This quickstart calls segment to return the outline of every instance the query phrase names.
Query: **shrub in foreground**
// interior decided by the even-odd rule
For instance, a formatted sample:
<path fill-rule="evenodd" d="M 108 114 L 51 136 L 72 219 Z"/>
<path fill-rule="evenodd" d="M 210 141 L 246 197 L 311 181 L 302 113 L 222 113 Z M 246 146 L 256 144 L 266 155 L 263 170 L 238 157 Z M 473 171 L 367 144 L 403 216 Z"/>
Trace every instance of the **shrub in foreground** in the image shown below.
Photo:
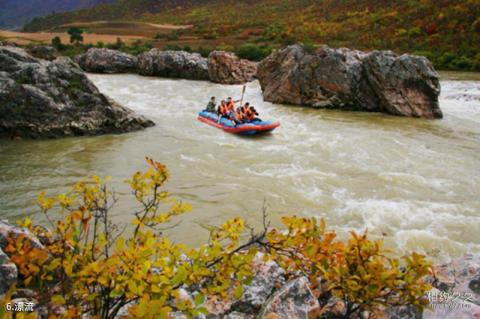
<path fill-rule="evenodd" d="M 344 242 L 337 239 L 335 232 L 327 230 L 323 220 L 284 216 L 283 223 L 287 230 L 271 229 L 265 221 L 263 231 L 256 233 L 240 218 L 232 219 L 217 227 L 210 227 L 210 240 L 196 249 L 172 242 L 161 232 L 176 218 L 189 210 L 190 206 L 174 199 L 162 187 L 169 177 L 165 166 L 148 158 L 149 169 L 144 172 L 137 172 L 127 181 L 139 208 L 134 212 L 131 228 L 127 231 L 112 222 L 111 210 L 117 199 L 100 177 L 95 176 L 76 183 L 70 192 L 53 197 L 38 196 L 39 206 L 49 223 L 49 229 L 33 225 L 30 219 L 23 220 L 20 225 L 29 229 L 42 240 L 46 249 L 42 250 L 31 246 L 25 237 L 9 238 L 6 252 L 19 269 L 19 282 L 17 288 L 29 288 L 38 294 L 38 307 L 46 306 L 50 317 L 79 318 L 83 313 L 95 318 L 114 318 L 122 307 L 130 305 L 127 318 L 168 318 L 171 311 L 181 311 L 190 318 L 208 311 L 203 307 L 206 296 L 241 298 L 243 286 L 252 280 L 252 261 L 258 250 L 263 250 L 266 259 L 274 259 L 293 277 L 301 273 L 309 277 L 313 289 L 321 289 L 322 294 L 333 295 L 343 299 L 348 309 L 347 317 L 353 317 L 366 310 L 374 311 L 380 306 L 411 304 L 422 307 L 425 293 L 429 287 L 423 280 L 430 266 L 423 256 L 412 254 L 401 260 L 389 256 L 380 243 L 369 240 L 367 234 L 359 235 L 353 232 L 349 241 Z M 182 286 L 194 292 L 194 301 L 183 299 L 179 290 Z M 248 231 L 251 237 L 242 241 Z"/>

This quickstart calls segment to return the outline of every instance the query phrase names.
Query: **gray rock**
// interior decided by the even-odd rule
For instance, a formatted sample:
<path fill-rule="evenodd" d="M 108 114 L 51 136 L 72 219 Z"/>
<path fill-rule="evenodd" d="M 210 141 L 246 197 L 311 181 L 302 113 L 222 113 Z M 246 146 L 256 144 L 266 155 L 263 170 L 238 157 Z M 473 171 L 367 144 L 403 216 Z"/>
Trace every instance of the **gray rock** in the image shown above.
<path fill-rule="evenodd" d="M 435 275 L 431 280 L 434 287 L 451 295 L 456 294 L 460 299 L 468 297 L 468 301 L 480 306 L 480 292 L 478 288 L 480 277 L 480 254 L 469 254 L 457 259 L 445 264 L 436 266 L 434 269 Z"/>
<path fill-rule="evenodd" d="M 208 58 L 208 71 L 210 79 L 213 82 L 225 84 L 241 84 L 252 81 L 256 75 L 257 67 L 257 63 L 242 59 L 239 59 L 234 53 L 222 51 L 212 51 Z"/>
<path fill-rule="evenodd" d="M 30 243 L 30 247 L 44 250 L 45 248 L 38 238 L 27 229 L 22 228 L 12 225 L 5 221 L 0 221 L 0 249 L 4 249 L 8 243 L 8 239 L 10 238 L 14 240 L 21 236 Z"/>
<path fill-rule="evenodd" d="M 363 68 L 368 82 L 375 92 L 383 111 L 391 114 L 425 118 L 442 118 L 442 113 L 439 107 L 438 98 L 440 91 L 439 77 L 437 73 L 433 68 L 431 63 L 424 57 L 414 56 L 405 54 L 400 56 L 388 51 L 375 51 L 365 57 Z"/>
<path fill-rule="evenodd" d="M 309 280 L 305 277 L 300 277 L 289 282 L 272 296 L 265 304 L 262 308 L 257 318 L 297 319 L 306 319 L 316 317 L 320 310 L 320 306 L 318 301 L 313 294 L 309 287 Z"/>
<path fill-rule="evenodd" d="M 93 135 L 111 133 L 120 133 L 138 130 L 154 125 L 153 122 L 114 102 L 101 93 L 78 66 L 68 58 L 60 57 L 51 62 L 35 58 L 22 49 L 4 46 L 0 48 L 0 107 L 0 137 L 45 138 L 80 135 Z"/>
<path fill-rule="evenodd" d="M 138 73 L 142 75 L 151 76 L 157 76 L 173 78 L 179 78 L 197 80 L 207 80 L 209 79 L 207 59 L 196 53 L 191 53 L 183 51 L 162 51 L 158 49 L 153 49 L 148 52 L 142 53 L 138 58 Z"/>
<path fill-rule="evenodd" d="M 471 280 L 470 281 L 468 286 L 471 291 L 478 295 L 480 295 L 480 273 L 479 273 Z"/>
<path fill-rule="evenodd" d="M 91 48 L 85 53 L 75 58 L 75 60 L 80 66 L 84 70 L 88 72 L 101 73 L 126 73 L 135 72 L 136 70 L 138 59 L 134 56 L 120 51 L 102 48 Z"/>
<path fill-rule="evenodd" d="M 422 319 L 422 311 L 417 308 L 418 307 L 412 306 L 398 306 L 396 307 L 390 307 L 386 309 L 384 313 L 386 318 L 391 319 Z"/>
<path fill-rule="evenodd" d="M 325 303 L 321 305 L 321 310 L 319 314 L 320 318 L 328 319 L 331 318 L 341 318 L 345 317 L 347 312 L 347 308 L 343 300 L 334 296 L 332 296 L 328 298 L 328 299 Z"/>
<path fill-rule="evenodd" d="M 322 108 L 333 108 L 347 110 L 382 112 L 397 115 L 427 118 L 442 118 L 442 113 L 439 107 L 438 98 L 440 91 L 438 76 L 431 64 L 426 58 L 409 55 L 398 56 L 389 51 L 375 51 L 369 53 L 342 48 L 338 50 L 323 46 L 312 52 L 308 52 L 298 45 L 294 45 L 273 53 L 261 62 L 258 67 L 257 74 L 263 91 L 264 99 L 271 102 L 304 105 Z"/>
<path fill-rule="evenodd" d="M 430 304 L 430 309 L 425 309 L 422 318 L 425 319 L 476 319 L 480 318 L 480 306 L 470 302 L 470 301 L 455 297 L 451 294 L 448 301 L 441 301 L 434 303 Z M 442 292 L 434 288 L 428 293 L 432 294 L 433 293 L 442 296 Z"/>
<path fill-rule="evenodd" d="M 285 270 L 272 260 L 264 261 L 262 253 L 257 253 L 253 261 L 253 265 L 252 266 L 255 271 L 252 282 L 245 286 L 244 287 L 244 291 L 242 297 L 231 305 L 230 309 L 243 313 L 252 314 L 258 312 L 277 287 L 282 287 L 285 283 Z"/>
<path fill-rule="evenodd" d="M 223 319 L 251 319 L 255 318 L 254 316 L 250 314 L 246 314 L 238 312 L 231 312 L 223 317 Z"/>
<path fill-rule="evenodd" d="M 59 56 L 58 52 L 54 47 L 50 46 L 34 46 L 30 48 L 29 47 L 28 51 L 31 55 L 37 58 L 51 61 L 55 59 Z"/>
<path fill-rule="evenodd" d="M 0 295 L 4 294 L 17 282 L 18 272 L 17 268 L 15 264 L 11 262 L 7 255 L 0 248 Z"/>

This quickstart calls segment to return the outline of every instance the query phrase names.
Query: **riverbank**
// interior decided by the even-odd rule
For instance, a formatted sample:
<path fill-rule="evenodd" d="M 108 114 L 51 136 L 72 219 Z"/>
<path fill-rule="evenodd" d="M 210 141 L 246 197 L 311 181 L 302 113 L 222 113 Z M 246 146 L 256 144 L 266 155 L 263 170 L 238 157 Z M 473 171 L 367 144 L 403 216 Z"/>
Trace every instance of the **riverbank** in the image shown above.
<path fill-rule="evenodd" d="M 238 237 L 245 229 L 243 220 L 236 218 L 217 228 L 211 227 L 211 240 L 196 250 L 183 250 L 182 246 L 167 244 L 169 257 L 163 249 L 163 239 L 141 232 L 132 234 L 135 245 L 125 245 L 125 237 L 111 226 L 105 226 L 104 241 L 95 242 L 98 217 L 93 216 L 95 222 L 83 221 L 78 225 L 74 219 L 65 218 L 58 223 L 75 228 L 74 237 L 60 226 L 56 229 L 33 226 L 29 218 L 21 223 L 29 228 L 22 228 L 0 221 L 0 304 L 6 311 L 33 312 L 42 318 L 54 314 L 60 316 L 68 312 L 88 319 L 105 309 L 107 318 L 147 317 L 162 314 L 174 318 L 221 318 L 250 319 L 357 318 L 362 317 L 415 319 L 421 317 L 427 319 L 476 319 L 480 314 L 480 255 L 468 254 L 447 264 L 432 265 L 421 256 L 414 253 L 406 256 L 403 263 L 391 257 L 391 252 L 382 251 L 378 242 L 374 245 L 367 237 L 353 234 L 347 245 L 335 240 L 335 232 L 326 229 L 323 221 L 284 216 L 283 223 L 289 228 L 281 231 L 269 227 L 265 214 L 263 232 L 251 235 L 250 239 L 238 243 Z M 40 202 L 47 213 L 51 214 L 56 199 L 41 198 Z M 88 237 L 88 227 L 95 227 L 91 248 L 82 244 L 84 235 Z M 83 291 L 96 297 L 93 307 L 88 298 L 77 299 L 77 294 Z M 80 193 L 83 186 L 95 190 L 96 181 L 87 186 L 76 184 Z M 76 197 L 59 196 L 60 204 Z M 103 289 L 85 289 L 83 282 Z M 59 245 L 63 239 L 69 242 L 69 249 Z M 165 307 L 144 308 L 152 302 Z M 104 256 L 96 247 L 106 249 Z M 77 213 L 73 210 L 68 215 L 73 218 Z M 36 278 L 41 276 L 42 283 L 38 284 Z M 345 257 L 348 267 L 342 266 Z M 166 295 L 157 299 L 162 291 Z"/>
<path fill-rule="evenodd" d="M 480 72 L 464 72 L 448 71 L 444 71 L 440 70 L 439 72 L 440 78 L 443 80 L 458 81 L 480 81 Z"/>

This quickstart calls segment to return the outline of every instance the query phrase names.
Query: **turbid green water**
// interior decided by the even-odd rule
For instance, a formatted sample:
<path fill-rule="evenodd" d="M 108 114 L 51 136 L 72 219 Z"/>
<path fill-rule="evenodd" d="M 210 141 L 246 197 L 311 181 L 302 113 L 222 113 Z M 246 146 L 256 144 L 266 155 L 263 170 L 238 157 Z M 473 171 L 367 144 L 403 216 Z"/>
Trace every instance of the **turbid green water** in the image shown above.
<path fill-rule="evenodd" d="M 129 192 L 123 181 L 135 171 L 145 167 L 144 156 L 150 156 L 168 165 L 172 178 L 167 187 L 177 197 L 192 204 L 193 212 L 184 216 L 181 224 L 169 233 L 175 240 L 195 244 L 205 241 L 206 231 L 198 224 L 217 224 L 233 216 L 242 216 L 254 225 L 259 225 L 261 208 L 265 199 L 273 223 L 278 224 L 281 214 L 298 214 L 323 218 L 343 236 L 351 229 L 362 230 L 367 228 L 374 237 L 384 238 L 388 245 L 404 250 L 416 250 L 440 258 L 480 249 L 480 81 L 442 81 L 441 106 L 445 115 L 444 120 L 430 121 L 364 113 L 345 112 L 281 106 L 263 102 L 258 83 L 248 84 L 246 99 L 254 103 L 264 119 L 279 119 L 283 125 L 272 134 L 259 138 L 244 138 L 227 134 L 197 121 L 196 114 L 211 95 L 238 97 L 242 86 L 225 86 L 203 82 L 150 78 L 133 75 L 90 75 L 100 90 L 125 105 L 153 119 L 158 125 L 145 131 L 130 134 L 40 141 L 0 141 L 0 218 L 12 220 L 29 215 L 42 222 L 34 204 L 37 193 L 46 189 L 51 194 L 66 190 L 68 186 L 84 176 L 95 173 L 113 177 L 112 183 L 121 200 L 115 211 L 117 223 L 127 223 L 135 206 L 129 200 Z"/>

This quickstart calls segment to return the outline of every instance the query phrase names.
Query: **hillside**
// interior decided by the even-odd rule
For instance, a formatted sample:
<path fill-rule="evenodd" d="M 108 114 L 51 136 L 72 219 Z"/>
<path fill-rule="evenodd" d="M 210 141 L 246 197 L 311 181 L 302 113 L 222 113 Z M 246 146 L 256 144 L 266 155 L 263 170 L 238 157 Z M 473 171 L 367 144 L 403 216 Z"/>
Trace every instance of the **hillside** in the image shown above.
<path fill-rule="evenodd" d="M 0 28 L 9 28 L 13 29 L 22 27 L 23 24 L 34 17 L 45 15 L 54 12 L 62 12 L 92 7 L 99 4 L 111 2 L 115 0 L 36 0 L 0 0 Z"/>
<path fill-rule="evenodd" d="M 311 0 L 260 0 L 256 1 L 182 0 L 159 1 L 149 0 L 120 0 L 115 3 L 74 12 L 55 14 L 35 20 L 25 26 L 25 30 L 34 31 L 50 29 L 72 22 L 107 20 L 113 21 L 128 20 L 188 25 L 193 24 L 194 28 L 177 32 L 170 40 L 171 44 L 176 44 L 175 39 L 181 45 L 235 47 L 250 42 L 261 47 L 270 47 L 301 41 L 309 45 L 324 43 L 334 47 L 344 46 L 361 49 L 391 49 L 399 53 L 412 52 L 428 56 L 440 68 L 449 69 L 480 70 L 480 0 L 420 0 L 398 1 L 376 0 L 346 0 L 342 1 L 330 0 L 319 1 Z"/>

